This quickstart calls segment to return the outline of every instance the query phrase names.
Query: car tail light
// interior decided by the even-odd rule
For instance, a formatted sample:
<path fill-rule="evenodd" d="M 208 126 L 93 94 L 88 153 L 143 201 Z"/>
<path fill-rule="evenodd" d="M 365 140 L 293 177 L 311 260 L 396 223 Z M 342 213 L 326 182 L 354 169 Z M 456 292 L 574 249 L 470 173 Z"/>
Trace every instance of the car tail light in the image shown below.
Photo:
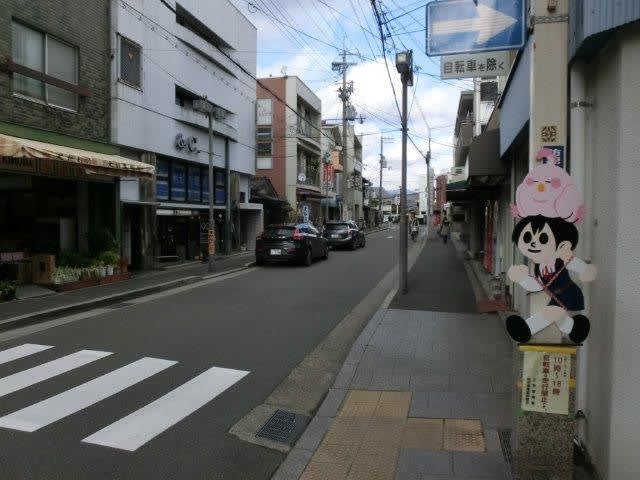
<path fill-rule="evenodd" d="M 293 237 L 292 237 L 294 241 L 299 241 L 304 240 L 304 237 L 301 232 L 298 228 L 296 228 L 293 233 Z"/>
<path fill-rule="evenodd" d="M 264 234 L 264 230 L 263 232 L 259 234 L 256 238 L 256 240 L 263 240 Z"/>

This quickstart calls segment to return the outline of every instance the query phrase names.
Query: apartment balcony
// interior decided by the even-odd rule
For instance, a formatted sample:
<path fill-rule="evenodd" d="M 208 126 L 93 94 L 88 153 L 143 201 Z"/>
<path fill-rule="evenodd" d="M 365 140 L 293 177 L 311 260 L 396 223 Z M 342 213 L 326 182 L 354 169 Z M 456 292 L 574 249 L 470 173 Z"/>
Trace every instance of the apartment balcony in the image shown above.
<path fill-rule="evenodd" d="M 300 185 L 321 189 L 322 186 L 320 178 L 321 178 L 321 170 L 319 165 L 309 164 L 305 165 L 299 161 L 298 163 L 297 176 L 297 184 Z"/>
<path fill-rule="evenodd" d="M 296 134 L 299 142 L 300 142 L 306 147 L 311 148 L 315 151 L 320 152 L 321 148 L 320 127 L 314 128 L 314 125 L 309 121 L 298 118 L 296 129 Z"/>

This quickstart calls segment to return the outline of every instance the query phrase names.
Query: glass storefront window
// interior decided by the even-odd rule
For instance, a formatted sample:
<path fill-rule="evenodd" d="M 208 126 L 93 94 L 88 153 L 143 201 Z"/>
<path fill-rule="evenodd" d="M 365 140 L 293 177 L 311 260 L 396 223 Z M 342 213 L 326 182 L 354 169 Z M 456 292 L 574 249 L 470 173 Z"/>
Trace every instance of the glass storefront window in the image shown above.
<path fill-rule="evenodd" d="M 225 173 L 220 171 L 216 171 L 215 174 L 215 204 L 226 204 L 226 198 Z"/>
<path fill-rule="evenodd" d="M 186 169 L 185 165 L 177 163 L 173 163 L 171 166 L 171 199 L 177 201 L 185 201 L 186 197 Z"/>
<path fill-rule="evenodd" d="M 204 168 L 203 167 L 201 174 L 201 183 L 202 189 L 201 187 L 202 195 L 202 202 L 204 203 L 208 203 L 209 201 L 209 180 L 208 169 Z"/>
<path fill-rule="evenodd" d="M 168 162 L 164 160 L 158 160 L 156 163 L 156 175 L 157 179 L 156 184 L 156 196 L 158 200 L 169 200 L 169 169 Z"/>
<path fill-rule="evenodd" d="M 188 200 L 191 202 L 195 202 L 199 203 L 201 200 L 201 187 L 200 172 L 200 168 L 196 166 L 192 167 L 190 166 L 188 169 Z"/>

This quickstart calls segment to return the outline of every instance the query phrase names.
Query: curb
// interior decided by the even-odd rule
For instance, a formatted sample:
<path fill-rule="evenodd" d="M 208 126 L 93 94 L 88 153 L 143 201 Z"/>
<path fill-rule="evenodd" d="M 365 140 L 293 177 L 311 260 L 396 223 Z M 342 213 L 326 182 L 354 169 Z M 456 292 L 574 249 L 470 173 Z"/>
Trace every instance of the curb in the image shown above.
<path fill-rule="evenodd" d="M 207 275 L 195 276 L 188 276 L 173 280 L 119 293 L 96 298 L 89 300 L 59 307 L 39 311 L 8 318 L 0 321 L 0 332 L 5 332 L 17 328 L 39 323 L 75 313 L 79 313 L 93 309 L 97 307 L 102 307 L 145 296 L 151 294 L 165 291 L 221 276 L 236 273 L 254 266 L 256 262 L 250 262 L 241 266 Z"/>

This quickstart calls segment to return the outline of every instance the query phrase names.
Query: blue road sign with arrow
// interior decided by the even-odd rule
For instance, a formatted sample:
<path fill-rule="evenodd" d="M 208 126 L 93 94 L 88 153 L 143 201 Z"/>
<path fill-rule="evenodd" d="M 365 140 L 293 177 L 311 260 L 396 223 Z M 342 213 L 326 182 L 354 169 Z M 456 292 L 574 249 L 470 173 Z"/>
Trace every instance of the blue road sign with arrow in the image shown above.
<path fill-rule="evenodd" d="M 427 55 L 436 56 L 487 51 L 520 49 L 525 43 L 525 21 L 524 0 L 445 0 L 431 2 L 426 6 L 427 44 Z"/>

